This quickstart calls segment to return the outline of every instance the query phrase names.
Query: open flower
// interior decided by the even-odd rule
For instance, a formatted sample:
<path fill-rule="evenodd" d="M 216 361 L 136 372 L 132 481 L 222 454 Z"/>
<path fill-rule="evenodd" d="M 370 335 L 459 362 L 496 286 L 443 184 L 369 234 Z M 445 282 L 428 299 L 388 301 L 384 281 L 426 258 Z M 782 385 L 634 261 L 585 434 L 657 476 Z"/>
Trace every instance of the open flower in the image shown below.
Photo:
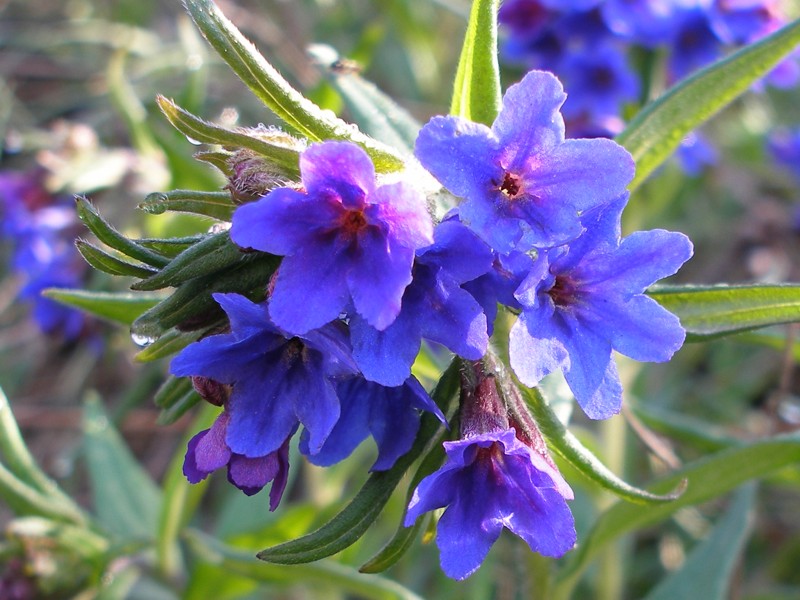
<path fill-rule="evenodd" d="M 300 169 L 304 191 L 286 187 L 275 189 L 258 201 L 239 207 L 233 215 L 231 237 L 237 245 L 284 256 L 272 293 L 269 310 L 274 323 L 287 332 L 302 334 L 334 320 L 352 303 L 356 312 L 381 331 L 393 322 L 399 312 L 403 291 L 410 282 L 414 250 L 432 243 L 432 224 L 423 195 L 408 183 L 400 182 L 376 186 L 374 167 L 368 155 L 354 143 L 329 141 L 313 145 L 300 155 Z"/>
<path fill-rule="evenodd" d="M 405 527 L 411 526 L 422 513 L 447 506 L 438 523 L 436 539 L 443 571 L 454 579 L 464 579 L 477 570 L 504 527 L 523 539 L 533 550 L 546 556 L 559 557 L 572 548 L 576 540 L 574 520 L 566 501 L 573 499 L 573 492 L 547 455 L 544 444 L 526 444 L 518 435 L 516 427 L 510 422 L 507 407 L 499 395 L 494 376 L 486 374 L 480 362 L 462 372 L 461 416 L 460 421 L 462 439 L 443 443 L 448 458 L 440 469 L 422 480 L 413 493 L 404 522 Z M 540 436 L 537 429 L 530 434 Z"/>
<path fill-rule="evenodd" d="M 661 230 L 640 231 L 620 240 L 620 214 L 627 201 L 626 195 L 587 219 L 585 234 L 567 246 L 540 253 L 530 273 L 515 294 L 524 309 L 510 333 L 510 362 L 520 381 L 529 386 L 536 386 L 542 377 L 557 369 L 561 369 L 576 399 L 588 416 L 595 419 L 606 418 L 620 411 L 622 388 L 612 356 L 612 350 L 641 361 L 665 362 L 682 346 L 685 335 L 678 318 L 643 293 L 647 287 L 662 278 L 674 274 L 692 254 L 692 244 L 683 234 Z"/>
<path fill-rule="evenodd" d="M 491 128 L 453 116 L 435 117 L 422 129 L 416 142 L 415 153 L 420 162 L 452 193 L 465 199 L 459 206 L 459 216 L 493 248 L 502 253 L 526 249 L 517 246 L 524 234 L 527 246 L 546 247 L 562 244 L 577 237 L 583 231 L 578 215 L 607 203 L 622 194 L 635 173 L 633 160 L 626 150 L 609 139 L 565 139 L 564 122 L 559 110 L 566 97 L 560 82 L 549 72 L 531 71 L 517 84 L 509 87 L 503 99 L 503 106 Z"/>
<path fill-rule="evenodd" d="M 256 304 L 237 294 L 215 294 L 214 298 L 222 307 L 230 319 L 231 333 L 209 336 L 186 347 L 171 362 L 171 372 L 178 376 L 202 376 L 232 387 L 226 410 L 229 414 L 225 442 L 232 452 L 250 458 L 263 457 L 279 449 L 300 422 L 307 429 L 312 454 L 321 448 L 340 416 L 340 406 L 335 387 L 339 379 L 357 373 L 345 333 L 333 324 L 302 336 L 291 336 L 278 329 L 270 320 L 266 303 Z"/>

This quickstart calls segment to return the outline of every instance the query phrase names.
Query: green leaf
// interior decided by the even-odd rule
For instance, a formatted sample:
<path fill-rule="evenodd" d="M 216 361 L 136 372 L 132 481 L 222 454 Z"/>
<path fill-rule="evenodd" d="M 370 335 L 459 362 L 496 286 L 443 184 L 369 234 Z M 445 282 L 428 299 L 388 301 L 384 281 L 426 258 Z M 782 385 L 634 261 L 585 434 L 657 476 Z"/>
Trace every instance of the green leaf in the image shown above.
<path fill-rule="evenodd" d="M 169 263 L 168 259 L 148 249 L 125 237 L 103 219 L 93 205 L 84 197 L 76 196 L 76 208 L 79 217 L 94 235 L 101 241 L 110 247 L 129 257 L 155 267 L 162 267 Z"/>
<path fill-rule="evenodd" d="M 186 377 L 178 377 L 170 375 L 162 384 L 156 392 L 153 400 L 155 405 L 160 408 L 168 408 L 172 406 L 186 394 L 193 390 L 192 378 Z"/>
<path fill-rule="evenodd" d="M 682 508 L 699 504 L 722 495 L 750 480 L 763 477 L 780 468 L 800 461 L 800 434 L 795 433 L 765 439 L 740 445 L 708 456 L 688 464 L 664 479 L 647 487 L 651 493 L 660 494 L 672 489 L 684 479 L 688 481 L 686 491 L 673 502 L 648 506 L 618 502 L 601 515 L 590 532 L 568 557 L 568 561 L 558 575 L 558 592 L 554 598 L 568 598 L 581 573 L 605 547 L 624 534 L 651 526 L 664 520 Z"/>
<path fill-rule="evenodd" d="M 673 153 L 687 134 L 702 124 L 744 92 L 755 82 L 767 73 L 800 43 L 800 20 L 796 20 L 776 32 L 697 72 L 673 87 L 657 100 L 644 107 L 616 139 L 633 155 L 637 166 L 635 178 L 628 188 L 634 190 Z"/>
<path fill-rule="evenodd" d="M 752 285 L 736 286 L 720 285 L 711 287 L 691 286 L 661 287 L 649 289 L 648 294 L 668 310 L 678 316 L 687 332 L 687 341 L 699 341 L 777 324 L 800 321 L 800 285 Z"/>
<path fill-rule="evenodd" d="M 99 522 L 110 532 L 125 540 L 155 539 L 161 495 L 160 491 L 132 454 L 119 434 L 112 426 L 96 394 L 86 397 L 83 424 L 85 453 L 96 514 Z"/>
<path fill-rule="evenodd" d="M 171 328 L 189 323 L 195 328 L 206 328 L 222 319 L 223 313 L 211 295 L 217 292 L 236 292 L 260 301 L 264 296 L 267 284 L 279 263 L 276 257 L 260 253 L 254 253 L 253 258 L 237 267 L 223 272 L 194 278 L 181 285 L 171 295 L 139 317 L 132 325 L 132 332 L 141 337 L 156 340 Z"/>
<path fill-rule="evenodd" d="M 229 192 L 206 192 L 186 190 L 175 190 L 167 192 L 156 192 L 148 195 L 137 207 L 150 214 L 162 214 L 167 211 L 184 212 L 205 216 L 224 221 L 230 221 L 236 205 L 233 201 Z"/>
<path fill-rule="evenodd" d="M 187 538 L 189 545 L 197 560 L 223 567 L 225 571 L 249 577 L 257 581 L 272 583 L 314 585 L 326 590 L 335 589 L 357 597 L 372 600 L 421 600 L 420 597 L 393 581 L 374 575 L 361 574 L 351 567 L 331 561 L 321 561 L 314 564 L 294 565 L 291 569 L 281 565 L 272 565 L 254 560 L 249 552 L 235 549 L 197 530 L 191 530 Z"/>
<path fill-rule="evenodd" d="M 142 291 L 152 291 L 169 287 L 176 287 L 188 280 L 217 273 L 224 270 L 228 270 L 242 262 L 256 259 L 259 255 L 255 253 L 246 253 L 231 241 L 229 232 L 225 231 L 220 233 L 210 235 L 183 251 L 159 272 L 144 280 L 131 285 L 131 289 Z"/>
<path fill-rule="evenodd" d="M 54 288 L 47 288 L 41 293 L 45 296 L 71 307 L 76 308 L 109 321 L 126 325 L 131 325 L 135 319 L 164 299 L 163 294 L 142 294 L 103 292 Z"/>
<path fill-rule="evenodd" d="M 148 277 L 156 272 L 155 270 L 125 261 L 113 256 L 82 239 L 77 239 L 75 243 L 77 249 L 89 265 L 98 270 L 116 276 L 130 276 L 142 278 Z"/>
<path fill-rule="evenodd" d="M 328 80 L 344 101 L 355 122 L 368 134 L 378 140 L 406 153 L 412 153 L 421 125 L 414 117 L 371 82 L 364 79 L 352 65 L 340 59 L 337 52 L 330 46 L 317 44 L 312 46 L 309 51 Z"/>
<path fill-rule="evenodd" d="M 443 431 L 443 426 L 433 414 L 426 412 L 421 419 L 420 428 L 411 450 L 400 458 L 390 470 L 379 472 L 374 472 L 351 502 L 328 523 L 316 531 L 297 539 L 265 549 L 257 555 L 259 559 L 277 564 L 295 564 L 311 562 L 330 556 L 346 548 L 359 539 L 380 513 L 405 472 L 420 455 L 429 451 Z M 456 395 L 459 379 L 459 361 L 454 361 L 450 368 L 446 371 L 433 393 L 432 397 L 440 407 L 449 405 Z M 450 410 L 442 410 L 447 414 Z"/>
<path fill-rule="evenodd" d="M 378 172 L 396 171 L 402 168 L 404 164 L 401 158 L 390 149 L 362 133 L 355 127 L 324 111 L 293 88 L 224 15 L 212 0 L 183 0 L 187 10 L 204 36 L 221 57 L 264 104 L 291 127 L 312 141 L 335 140 L 349 140 L 362 146 L 372 158 Z"/>
<path fill-rule="evenodd" d="M 650 405 L 646 406 L 634 406 L 633 410 L 636 416 L 651 429 L 674 440 L 695 448 L 706 453 L 718 451 L 730 447 L 739 443 L 739 439 L 727 434 L 720 428 L 714 426 L 707 421 L 691 417 L 687 415 L 670 411 L 656 406 Z"/>
<path fill-rule="evenodd" d="M 193 389 L 188 391 L 174 401 L 170 406 L 163 409 L 157 418 L 157 425 L 166 426 L 175 422 L 200 402 L 203 399 Z"/>
<path fill-rule="evenodd" d="M 751 483 L 742 487 L 735 495 L 731 506 L 725 515 L 719 520 L 708 538 L 690 552 L 681 568 L 664 579 L 646 596 L 644 600 L 673 600 L 677 598 L 702 598 L 706 600 L 724 600 L 729 597 L 728 592 L 730 588 L 733 571 L 753 523 L 756 485 Z"/>
<path fill-rule="evenodd" d="M 611 471 L 568 430 L 547 403 L 538 390 L 519 386 L 519 390 L 523 394 L 539 428 L 554 450 L 585 476 L 607 490 L 627 501 L 642 504 L 656 504 L 672 502 L 683 493 L 683 486 L 680 482 L 675 489 L 666 494 L 654 494 L 626 483 Z"/>
<path fill-rule="evenodd" d="M 456 75 L 450 114 L 490 126 L 499 112 L 501 104 L 501 91 L 497 50 L 497 13 L 500 0 L 474 0 L 471 11 Z"/>
<path fill-rule="evenodd" d="M 139 245 L 151 249 L 168 258 L 173 258 L 189 247 L 206 238 L 206 234 L 191 235 L 193 236 L 165 238 L 143 238 L 136 240 Z"/>
<path fill-rule="evenodd" d="M 274 136 L 274 141 L 268 140 L 267 129 L 263 136 L 256 137 L 242 131 L 235 131 L 207 122 L 183 109 L 170 100 L 162 96 L 157 96 L 157 102 L 160 109 L 172 125 L 179 131 L 194 141 L 211 144 L 218 144 L 232 148 L 247 148 L 267 159 L 279 172 L 291 178 L 299 178 L 299 149 L 300 145 L 296 140 L 289 146 L 285 141 L 287 135 Z"/>

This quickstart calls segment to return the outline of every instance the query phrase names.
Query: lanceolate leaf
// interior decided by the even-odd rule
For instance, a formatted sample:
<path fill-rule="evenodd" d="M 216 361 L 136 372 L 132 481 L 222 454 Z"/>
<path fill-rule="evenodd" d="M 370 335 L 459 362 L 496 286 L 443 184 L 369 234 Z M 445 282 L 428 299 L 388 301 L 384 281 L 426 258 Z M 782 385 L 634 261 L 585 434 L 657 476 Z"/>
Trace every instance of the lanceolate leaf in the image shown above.
<path fill-rule="evenodd" d="M 733 286 L 722 285 L 709 287 L 689 286 L 654 288 L 647 293 L 664 307 L 678 316 L 687 332 L 687 341 L 698 341 L 782 323 L 800 321 L 800 285 L 773 285 Z"/>
<path fill-rule="evenodd" d="M 403 162 L 392 150 L 360 132 L 357 128 L 326 112 L 295 90 L 222 13 L 212 0 L 183 0 L 186 8 L 204 36 L 222 58 L 263 103 L 291 127 L 312 141 L 335 139 L 352 141 L 362 146 L 372 158 L 379 172 L 394 171 L 402 168 Z"/>
<path fill-rule="evenodd" d="M 642 504 L 657 504 L 674 501 L 683 491 L 683 482 L 678 482 L 676 489 L 665 494 L 656 494 L 630 485 L 614 474 L 569 431 L 558 418 L 537 389 L 531 389 L 520 385 L 520 391 L 525 397 L 539 428 L 554 450 L 584 475 L 621 498 L 630 502 Z"/>
<path fill-rule="evenodd" d="M 79 238 L 75 243 L 78 250 L 89 265 L 96 269 L 106 273 L 118 276 L 132 276 L 142 278 L 149 277 L 157 272 L 153 269 L 145 267 L 125 261 L 113 256 L 88 242 Z"/>
<path fill-rule="evenodd" d="M 630 191 L 635 189 L 660 165 L 671 155 L 687 134 L 709 119 L 746 90 L 800 44 L 800 20 L 796 20 L 778 31 L 685 79 L 639 112 L 617 139 L 633 156 L 637 166 L 635 179 L 629 186 Z"/>
<path fill-rule="evenodd" d="M 681 568 L 663 580 L 646 596 L 644 600 L 672 600 L 678 598 L 701 598 L 709 600 L 722 600 L 729 597 L 731 575 L 753 522 L 753 509 L 756 487 L 754 483 L 744 486 L 735 494 L 733 503 L 726 514 L 716 524 L 709 537 L 690 552 Z"/>
<path fill-rule="evenodd" d="M 456 75 L 450 113 L 473 121 L 491 125 L 500 109 L 501 103 L 501 95 L 499 69 L 497 54 L 497 13 L 500 0 L 474 0 Z"/>
<path fill-rule="evenodd" d="M 581 573 L 606 546 L 627 533 L 657 524 L 683 508 L 696 505 L 726 493 L 744 482 L 766 476 L 777 469 L 800 461 L 800 436 L 796 433 L 753 442 L 716 453 L 689 464 L 648 488 L 651 493 L 659 494 L 671 489 L 685 479 L 689 482 L 686 491 L 673 502 L 648 506 L 619 502 L 602 514 L 590 532 L 570 555 L 564 569 L 558 575 L 558 592 L 553 598 L 568 598 Z"/>
<path fill-rule="evenodd" d="M 441 425 L 433 414 L 425 413 L 422 418 L 419 431 L 412 449 L 398 460 L 390 470 L 373 473 L 352 501 L 328 523 L 318 530 L 298 539 L 265 549 L 257 557 L 268 562 L 283 564 L 294 564 L 312 562 L 332 555 L 346 548 L 358 540 L 379 515 L 397 485 L 409 467 L 419 456 L 430 448 Z M 455 361 L 442 377 L 432 396 L 445 414 L 449 413 L 447 406 L 456 395 L 459 378 L 459 362 Z"/>
<path fill-rule="evenodd" d="M 81 220 L 98 239 L 112 248 L 131 258 L 135 259 L 152 266 L 159 267 L 165 266 L 170 260 L 148 249 L 125 237 L 104 220 L 94 206 L 84 197 L 76 196 L 76 206 L 78 215 Z"/>
<path fill-rule="evenodd" d="M 139 204 L 139 208 L 151 214 L 161 214 L 167 211 L 186 212 L 225 221 L 230 221 L 232 213 L 236 206 L 229 192 L 205 192 L 185 190 L 175 190 L 168 192 L 156 192 L 148 195 L 143 202 Z"/>
<path fill-rule="evenodd" d="M 42 292 L 44 296 L 55 300 L 63 304 L 73 307 L 107 320 L 125 325 L 129 325 L 142 314 L 156 305 L 165 298 L 162 294 L 141 294 L 100 292 L 55 288 L 48 288 Z"/>
<path fill-rule="evenodd" d="M 276 168 L 289 177 L 299 177 L 299 150 L 258 138 L 243 132 L 238 132 L 207 122 L 183 109 L 172 101 L 162 96 L 157 96 L 157 102 L 160 109 L 174 127 L 182 133 L 195 141 L 210 144 L 218 144 L 229 147 L 240 148 L 247 148 L 268 159 Z"/>

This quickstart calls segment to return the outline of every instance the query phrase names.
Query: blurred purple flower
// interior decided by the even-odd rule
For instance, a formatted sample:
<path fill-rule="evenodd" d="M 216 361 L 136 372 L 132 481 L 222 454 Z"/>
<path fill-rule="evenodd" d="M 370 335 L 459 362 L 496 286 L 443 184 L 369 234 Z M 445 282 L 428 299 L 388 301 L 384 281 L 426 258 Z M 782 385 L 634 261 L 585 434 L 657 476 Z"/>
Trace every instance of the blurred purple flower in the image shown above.
<path fill-rule="evenodd" d="M 270 301 L 270 314 L 276 325 L 289 332 L 302 334 L 336 319 L 349 305 L 373 327 L 383 331 L 399 314 L 403 291 L 410 282 L 414 250 L 432 243 L 432 226 L 423 195 L 405 182 L 376 186 L 374 166 L 366 153 L 353 143 L 329 141 L 310 146 L 300 157 L 300 169 L 304 192 L 289 188 L 277 188 L 258 201 L 239 207 L 233 215 L 231 237 L 238 245 L 284 256 Z"/>
<path fill-rule="evenodd" d="M 301 336 L 291 336 L 278 329 L 269 318 L 267 303 L 255 304 L 243 296 L 231 293 L 213 295 L 229 317 L 231 332 L 207 337 L 186 347 L 172 359 L 171 372 L 177 376 L 202 376 L 233 387 L 227 406 L 229 417 L 225 442 L 232 452 L 250 458 L 264 457 L 278 450 L 300 422 L 309 434 L 310 453 L 318 452 L 340 417 L 340 406 L 335 387 L 339 378 L 356 374 L 357 370 L 352 360 L 346 334 L 335 323 Z"/>
<path fill-rule="evenodd" d="M 800 182 L 800 128 L 780 128 L 772 132 L 767 139 L 767 147 L 771 155 L 782 167 L 786 169 Z"/>
<path fill-rule="evenodd" d="M 637 232 L 620 240 L 620 214 L 627 201 L 627 193 L 606 208 L 586 216 L 584 235 L 566 246 L 540 253 L 530 273 L 515 294 L 524 309 L 510 333 L 510 360 L 513 370 L 525 385 L 534 386 L 550 372 L 561 369 L 576 399 L 588 416 L 594 419 L 606 418 L 618 412 L 622 401 L 622 389 L 612 355 L 613 350 L 639 361 L 666 362 L 683 344 L 685 333 L 677 318 L 643 293 L 647 287 L 660 279 L 673 274 L 692 254 L 692 244 L 683 234 L 659 230 Z"/>
<path fill-rule="evenodd" d="M 680 166 L 687 175 L 694 177 L 701 175 L 706 168 L 717 163 L 718 159 L 718 154 L 715 148 L 705 136 L 698 132 L 692 132 L 685 137 L 678 149 L 677 154 Z"/>
<path fill-rule="evenodd" d="M 287 483 L 289 464 L 288 460 L 290 439 L 296 430 L 295 426 L 278 449 L 263 456 L 249 457 L 232 452 L 226 441 L 226 437 L 229 421 L 228 413 L 223 411 L 215 421 L 211 428 L 198 433 L 189 441 L 183 467 L 183 473 L 189 482 L 195 484 L 203 480 L 212 472 L 223 467 L 227 467 L 228 481 L 248 495 L 254 495 L 270 482 L 273 482 L 270 492 L 270 510 L 274 511 L 280 502 Z"/>
<path fill-rule="evenodd" d="M 634 175 L 634 163 L 626 150 L 609 139 L 564 139 L 564 122 L 559 110 L 566 97 L 559 81 L 550 73 L 533 71 L 506 91 L 501 110 L 491 128 L 456 117 L 434 117 L 421 131 L 416 143 L 415 154 L 420 161 L 450 192 L 465 199 L 459 206 L 459 217 L 497 251 L 502 253 L 524 249 L 517 246 L 524 234 L 528 243 L 538 247 L 559 245 L 577 237 L 582 230 L 578 215 L 604 204 L 621 194 Z"/>

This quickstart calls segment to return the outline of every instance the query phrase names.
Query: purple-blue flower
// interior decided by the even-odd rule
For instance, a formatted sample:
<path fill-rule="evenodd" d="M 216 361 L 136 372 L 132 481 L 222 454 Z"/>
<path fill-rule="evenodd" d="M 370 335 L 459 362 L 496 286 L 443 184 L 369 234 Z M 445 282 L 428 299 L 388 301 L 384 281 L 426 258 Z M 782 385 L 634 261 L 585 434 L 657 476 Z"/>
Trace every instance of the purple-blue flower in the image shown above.
<path fill-rule="evenodd" d="M 493 260 L 492 251 L 471 231 L 456 219 L 447 219 L 439 224 L 434 231 L 434 244 L 418 251 L 413 270 L 413 280 L 406 290 L 402 300 L 402 309 L 395 322 L 381 332 L 357 315 L 349 320 L 354 359 L 367 379 L 389 386 L 400 386 L 409 376 L 423 338 L 442 344 L 455 353 L 470 360 L 482 358 L 488 344 L 487 321 L 480 304 L 461 285 L 489 271 Z"/>
<path fill-rule="evenodd" d="M 399 312 L 403 291 L 410 282 L 414 251 L 432 243 L 432 226 L 423 195 L 408 183 L 400 182 L 377 186 L 373 163 L 364 151 L 352 143 L 330 141 L 313 145 L 301 154 L 300 167 L 303 191 L 287 187 L 273 190 L 258 201 L 239 207 L 232 218 L 231 237 L 236 244 L 285 257 L 279 269 L 268 309 L 274 322 L 285 331 L 302 334 L 336 319 L 350 305 L 375 328 L 383 330 L 393 322 Z"/>
<path fill-rule="evenodd" d="M 297 428 L 293 429 L 278 449 L 263 456 L 249 457 L 232 452 L 226 441 L 229 417 L 224 410 L 215 421 L 211 428 L 198 433 L 189 441 L 183 467 L 183 473 L 189 482 L 195 484 L 203 480 L 212 472 L 223 467 L 227 467 L 228 481 L 248 495 L 254 495 L 271 481 L 270 500 L 270 510 L 274 511 L 280 502 L 288 480 L 288 470 L 289 440 Z"/>
<path fill-rule="evenodd" d="M 622 390 L 612 355 L 613 350 L 639 361 L 663 362 L 668 360 L 684 341 L 685 333 L 677 318 L 643 293 L 652 283 L 675 273 L 692 254 L 692 244 L 683 234 L 659 230 L 637 232 L 620 240 L 620 214 L 627 201 L 627 194 L 604 209 L 586 217 L 586 233 L 567 246 L 540 253 L 530 273 L 515 294 L 524 309 L 510 333 L 510 363 L 521 382 L 533 387 L 550 372 L 561 369 L 576 399 L 588 416 L 595 419 L 607 418 L 620 410 Z"/>
<path fill-rule="evenodd" d="M 314 465 L 330 466 L 348 457 L 362 441 L 371 435 L 378 448 L 378 456 L 370 470 L 379 471 L 390 469 L 398 458 L 405 454 L 412 446 L 419 428 L 421 410 L 431 411 L 444 423 L 445 417 L 416 378 L 412 376 L 402 386 L 386 387 L 359 377 L 350 378 L 338 384 L 337 391 L 341 404 L 341 416 L 322 446 L 316 453 L 310 454 L 308 445 L 309 437 L 304 431 L 300 441 L 300 449 Z"/>
<path fill-rule="evenodd" d="M 230 333 L 210 336 L 188 346 L 171 361 L 171 373 L 177 376 L 202 376 L 232 387 L 227 407 L 229 418 L 225 442 L 232 452 L 251 458 L 263 457 L 279 450 L 299 422 L 308 431 L 310 452 L 319 451 L 341 415 L 336 389 L 337 380 L 356 373 L 346 334 L 337 324 L 331 324 L 302 336 L 292 336 L 280 330 L 271 321 L 266 303 L 256 304 L 237 294 L 214 294 L 215 299 L 227 314 L 230 321 Z"/>
<path fill-rule="evenodd" d="M 572 491 L 561 475 L 545 458 L 517 439 L 513 427 L 472 435 L 457 441 L 444 443 L 448 459 L 442 468 L 422 480 L 412 496 L 404 522 L 406 527 L 411 526 L 422 513 L 444 507 L 445 511 L 438 523 L 436 539 L 443 571 L 454 579 L 462 580 L 477 570 L 504 527 L 523 539 L 532 550 L 546 556 L 559 557 L 572 548 L 576 540 L 574 521 L 566 501 L 573 498 Z"/>
<path fill-rule="evenodd" d="M 564 122 L 559 110 L 566 97 L 559 81 L 550 73 L 533 71 L 506 91 L 501 110 L 491 128 L 456 117 L 434 117 L 421 131 L 416 143 L 415 154 L 420 161 L 450 192 L 464 199 L 459 208 L 460 217 L 494 249 L 503 253 L 514 251 L 524 234 L 527 242 L 538 247 L 559 245 L 577 237 L 583 231 L 578 215 L 608 202 L 620 195 L 633 177 L 634 163 L 627 151 L 613 141 L 604 139 L 564 139 Z"/>

